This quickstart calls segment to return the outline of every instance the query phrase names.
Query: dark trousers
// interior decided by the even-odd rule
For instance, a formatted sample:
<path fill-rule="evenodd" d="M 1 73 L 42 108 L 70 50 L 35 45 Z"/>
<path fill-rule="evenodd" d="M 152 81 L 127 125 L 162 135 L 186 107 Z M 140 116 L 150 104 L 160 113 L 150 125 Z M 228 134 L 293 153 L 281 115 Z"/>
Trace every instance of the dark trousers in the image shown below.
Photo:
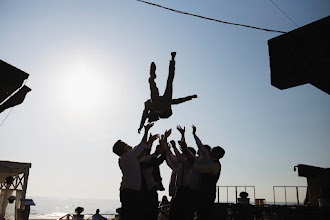
<path fill-rule="evenodd" d="M 196 212 L 199 220 L 211 220 L 215 219 L 214 214 L 214 205 L 215 195 L 211 194 L 213 195 L 203 192 L 198 192 L 197 198 L 196 208 Z"/>
<path fill-rule="evenodd" d="M 158 199 L 158 195 L 157 191 L 151 191 L 147 192 L 142 192 L 143 194 L 143 198 L 141 202 L 143 205 L 145 209 L 144 216 L 144 220 L 157 220 L 158 216 L 158 208 L 159 204 Z"/>
<path fill-rule="evenodd" d="M 120 218 L 123 220 L 142 220 L 143 218 L 144 213 L 144 209 L 141 203 L 142 193 L 141 191 L 135 190 L 126 189 L 122 189 L 121 191 L 120 189 L 120 200 L 122 205 L 121 210 L 121 214 Z"/>
<path fill-rule="evenodd" d="M 173 88 L 173 84 L 175 69 L 175 61 L 173 61 L 171 60 L 170 62 L 168 79 L 167 80 L 166 88 L 164 93 L 163 96 L 161 96 L 159 95 L 159 91 L 155 82 L 155 79 L 152 75 L 156 73 L 154 72 L 153 71 L 149 79 L 150 91 L 151 99 L 154 104 L 157 105 L 160 103 L 165 104 L 171 105 L 172 100 Z"/>
<path fill-rule="evenodd" d="M 157 220 L 158 212 L 158 193 L 156 192 L 145 192 L 134 190 L 127 189 L 124 189 L 120 190 L 120 199 L 122 206 L 122 211 L 120 219 L 123 220 Z"/>
<path fill-rule="evenodd" d="M 191 201 L 192 202 L 190 194 L 188 189 L 184 189 L 178 188 L 174 196 L 171 201 L 169 217 L 169 220 L 192 220 L 193 218 L 192 205 Z"/>

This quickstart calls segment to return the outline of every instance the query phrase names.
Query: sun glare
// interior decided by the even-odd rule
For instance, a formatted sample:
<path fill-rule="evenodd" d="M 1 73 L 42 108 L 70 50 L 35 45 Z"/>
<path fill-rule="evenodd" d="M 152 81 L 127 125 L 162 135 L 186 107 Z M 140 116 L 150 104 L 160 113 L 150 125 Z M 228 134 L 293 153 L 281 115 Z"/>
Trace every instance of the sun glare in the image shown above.
<path fill-rule="evenodd" d="M 61 82 L 60 88 L 61 94 L 60 98 L 65 108 L 65 110 L 72 111 L 77 114 L 88 114 L 92 113 L 101 107 L 102 101 L 105 97 L 106 91 L 106 87 L 105 80 L 98 69 L 86 63 L 81 61 L 67 70 Z"/>

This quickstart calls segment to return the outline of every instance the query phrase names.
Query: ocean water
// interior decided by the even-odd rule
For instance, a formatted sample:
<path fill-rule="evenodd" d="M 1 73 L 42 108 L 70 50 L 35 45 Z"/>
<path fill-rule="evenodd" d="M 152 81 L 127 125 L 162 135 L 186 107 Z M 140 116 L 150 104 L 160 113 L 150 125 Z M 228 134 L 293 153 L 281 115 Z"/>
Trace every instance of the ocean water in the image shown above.
<path fill-rule="evenodd" d="M 100 209 L 100 213 L 109 219 L 115 217 L 116 211 L 121 205 L 120 200 L 100 199 L 72 198 L 58 197 L 34 197 L 28 196 L 33 200 L 36 205 L 31 207 L 29 219 L 58 219 L 68 214 L 74 214 L 75 208 L 79 206 L 84 208 L 84 212 L 81 214 L 84 214 L 86 219 L 95 213 L 96 209 Z M 14 220 L 14 210 L 15 206 L 14 203 L 7 206 L 5 219 Z M 276 205 L 285 205 L 285 202 L 277 202 Z M 288 205 L 296 205 L 296 202 L 288 202 Z M 269 204 L 273 205 L 273 202 L 267 203 L 265 204 Z M 233 201 L 229 201 L 229 203 L 236 203 Z M 255 204 L 252 200 L 250 204 Z M 227 201 L 219 201 L 225 203 Z"/>
<path fill-rule="evenodd" d="M 103 217 L 112 218 L 116 213 L 116 209 L 120 207 L 121 205 L 119 200 L 101 199 L 72 198 L 58 197 L 29 197 L 33 200 L 36 205 L 31 207 L 29 219 L 58 219 L 68 214 L 74 214 L 75 208 L 79 206 L 84 208 L 84 212 L 81 214 L 84 214 L 86 218 L 95 213 L 96 209 L 100 209 L 100 213 L 106 215 Z M 14 212 L 15 204 L 8 204 L 5 218 L 10 220 L 14 219 Z"/>

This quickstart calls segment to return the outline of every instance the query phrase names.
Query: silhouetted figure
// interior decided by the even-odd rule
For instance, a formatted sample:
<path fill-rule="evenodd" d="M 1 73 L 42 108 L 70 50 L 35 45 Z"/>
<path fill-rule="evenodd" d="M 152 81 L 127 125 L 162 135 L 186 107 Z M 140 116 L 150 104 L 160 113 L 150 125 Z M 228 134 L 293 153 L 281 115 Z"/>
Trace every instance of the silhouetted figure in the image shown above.
<path fill-rule="evenodd" d="M 92 220 L 106 220 L 108 219 L 99 214 L 100 210 L 98 209 L 97 209 L 95 214 L 92 216 Z"/>
<path fill-rule="evenodd" d="M 80 214 L 84 211 L 84 208 L 83 207 L 79 207 L 79 206 L 75 208 L 75 213 L 77 213 L 73 215 L 73 220 L 82 220 L 84 219 L 84 215 Z"/>
<path fill-rule="evenodd" d="M 193 134 L 197 145 L 199 150 L 199 157 L 197 157 L 190 152 L 184 139 L 179 142 L 182 152 L 186 155 L 187 160 L 193 165 L 189 180 L 187 184 L 189 188 L 187 195 L 186 205 L 184 211 L 186 212 L 185 219 L 193 219 L 195 211 L 196 212 L 199 220 L 205 220 L 214 219 L 213 212 L 214 202 L 216 195 L 216 185 L 220 175 L 221 167 L 220 161 L 218 160 L 224 156 L 225 152 L 222 148 L 217 146 L 217 147 L 212 148 L 209 152 L 208 145 L 203 145 L 199 138 L 197 137 L 196 132 L 196 127 L 192 125 L 193 129 Z"/>
<path fill-rule="evenodd" d="M 197 202 L 196 206 L 197 210 L 196 209 L 198 219 L 203 220 L 213 219 L 214 210 L 213 212 L 214 205 L 214 201 L 216 197 L 216 185 L 218 180 L 220 176 L 221 169 L 221 165 L 219 160 L 223 157 L 225 153 L 224 149 L 218 146 L 212 148 L 210 152 L 206 149 L 196 134 L 196 127 L 192 125 L 193 129 L 193 134 L 199 149 L 201 153 L 204 158 L 203 160 L 197 160 L 196 158 L 193 164 L 193 169 L 201 174 L 200 181 L 200 189 L 197 194 Z M 192 159 L 195 157 L 191 157 Z"/>
<path fill-rule="evenodd" d="M 123 175 L 120 190 L 120 200 L 122 205 L 121 210 L 121 220 L 137 220 L 145 218 L 145 210 L 146 208 L 143 203 L 143 194 L 141 190 L 142 186 L 142 180 L 141 169 L 138 157 L 146 148 L 150 148 L 153 141 L 157 139 L 158 135 L 150 135 L 149 139 L 147 142 L 148 133 L 149 129 L 153 126 L 153 123 L 149 123 L 149 124 L 145 126 L 145 133 L 140 144 L 137 147 L 133 148 L 119 139 L 113 146 L 113 152 L 119 156 L 119 165 Z"/>
<path fill-rule="evenodd" d="M 178 165 L 172 169 L 176 174 L 176 183 L 175 181 L 176 190 L 175 194 L 171 201 L 171 205 L 169 217 L 170 220 L 183 219 L 192 219 L 189 197 L 189 187 L 188 182 L 190 178 L 190 175 L 192 171 L 192 163 L 189 162 L 185 154 L 181 154 L 176 147 L 175 142 L 171 140 L 171 144 L 175 153 L 176 157 L 178 161 Z M 181 134 L 181 139 L 179 143 L 185 141 L 185 129 L 182 129 L 181 126 L 177 126 L 177 128 Z M 187 147 L 187 150 L 191 152 L 192 156 L 196 153 L 194 149 Z"/>
<path fill-rule="evenodd" d="M 169 69 L 169 73 L 166 88 L 163 96 L 160 96 L 158 89 L 155 82 L 156 75 L 155 70 L 156 72 L 156 66 L 154 62 L 151 62 L 149 83 L 150 87 L 151 98 L 145 102 L 145 106 L 142 117 L 140 125 L 138 132 L 140 132 L 147 118 L 148 118 L 148 122 L 153 122 L 159 120 L 159 118 L 169 118 L 172 114 L 171 105 L 178 104 L 185 102 L 197 97 L 197 95 L 188 96 L 183 98 L 172 99 L 173 89 L 173 83 L 175 71 L 175 62 L 174 57 L 175 59 L 176 51 L 171 53 L 172 58 L 170 62 Z"/>
<path fill-rule="evenodd" d="M 158 190 L 163 191 L 164 188 L 161 182 L 161 178 L 159 168 L 160 164 L 165 160 L 164 145 L 163 147 L 160 143 L 156 148 L 155 152 L 152 154 L 150 154 L 150 149 L 145 149 L 143 153 L 140 155 L 139 159 L 141 168 L 142 178 L 142 183 L 143 203 L 146 208 L 145 213 L 145 220 L 157 220 L 158 214 L 158 204 L 159 206 L 158 197 Z"/>

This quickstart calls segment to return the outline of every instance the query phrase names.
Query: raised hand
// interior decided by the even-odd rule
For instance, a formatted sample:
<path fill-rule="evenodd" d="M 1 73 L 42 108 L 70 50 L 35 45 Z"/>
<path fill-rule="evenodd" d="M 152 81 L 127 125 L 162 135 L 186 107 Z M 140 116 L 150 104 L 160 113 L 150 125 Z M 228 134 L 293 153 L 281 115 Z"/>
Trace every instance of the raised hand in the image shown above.
<path fill-rule="evenodd" d="M 164 139 L 167 139 L 171 134 L 171 129 L 167 130 L 166 130 L 164 135 Z"/>
<path fill-rule="evenodd" d="M 150 134 L 149 138 L 149 142 L 152 143 L 157 139 L 159 138 L 159 134 L 155 134 L 155 135 Z"/>
<path fill-rule="evenodd" d="M 173 148 L 176 147 L 176 144 L 174 140 L 171 140 L 170 142 Z"/>
<path fill-rule="evenodd" d="M 151 122 L 152 123 L 149 123 L 145 126 L 144 127 L 146 132 L 150 130 L 150 128 L 155 124 Z"/>
<path fill-rule="evenodd" d="M 199 97 L 195 94 L 191 97 L 193 98 L 197 98 Z"/>
<path fill-rule="evenodd" d="M 180 132 L 183 137 L 185 132 L 185 127 L 183 128 L 179 125 L 178 124 L 177 128 L 179 132 Z"/>

